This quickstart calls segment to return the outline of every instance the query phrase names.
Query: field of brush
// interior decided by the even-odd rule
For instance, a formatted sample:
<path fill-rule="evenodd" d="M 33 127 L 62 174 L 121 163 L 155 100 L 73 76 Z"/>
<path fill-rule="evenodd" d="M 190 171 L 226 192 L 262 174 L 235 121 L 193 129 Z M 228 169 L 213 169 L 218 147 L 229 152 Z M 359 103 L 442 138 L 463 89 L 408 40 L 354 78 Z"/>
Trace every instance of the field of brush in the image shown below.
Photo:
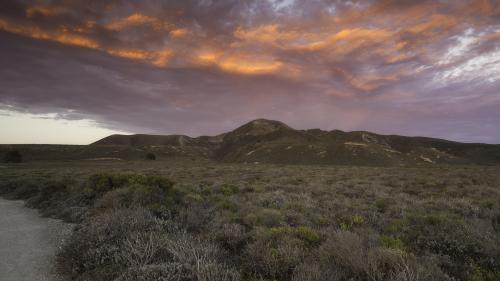
<path fill-rule="evenodd" d="M 0 195 L 6 198 L 26 200 L 27 206 L 39 209 L 42 214 L 79 224 L 58 254 L 57 269 L 70 280 L 204 280 L 208 281 L 241 280 L 317 281 L 330 280 L 468 280 L 472 281 L 495 280 L 500 276 L 500 167 L 472 166 L 436 166 L 421 168 L 385 168 L 377 167 L 216 164 L 209 162 L 164 162 L 160 161 L 114 162 L 80 162 L 45 163 L 41 162 L 0 166 Z"/>

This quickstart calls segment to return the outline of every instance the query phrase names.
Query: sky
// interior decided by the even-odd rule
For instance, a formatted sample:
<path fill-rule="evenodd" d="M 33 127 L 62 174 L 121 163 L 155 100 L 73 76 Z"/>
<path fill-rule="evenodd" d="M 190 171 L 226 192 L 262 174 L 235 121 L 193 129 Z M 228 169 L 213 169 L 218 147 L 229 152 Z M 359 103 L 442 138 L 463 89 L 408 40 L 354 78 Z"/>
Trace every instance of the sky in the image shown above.
<path fill-rule="evenodd" d="M 326 130 L 365 130 L 378 133 L 436 137 L 467 142 L 500 143 L 500 0 L 349 0 L 181 0 L 175 1 L 141 0 L 1 0 L 0 5 L 0 143 L 52 143 L 87 144 L 107 135 L 117 133 L 183 134 L 191 136 L 214 135 L 231 130 L 257 117 L 278 120 L 298 129 L 319 128 Z"/>

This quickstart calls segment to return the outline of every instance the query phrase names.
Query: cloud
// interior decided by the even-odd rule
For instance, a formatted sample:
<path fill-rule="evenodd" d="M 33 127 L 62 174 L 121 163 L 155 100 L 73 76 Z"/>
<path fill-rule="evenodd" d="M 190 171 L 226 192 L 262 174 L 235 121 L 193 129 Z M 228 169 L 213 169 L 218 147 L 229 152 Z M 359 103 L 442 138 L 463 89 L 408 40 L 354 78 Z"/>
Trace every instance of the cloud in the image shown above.
<path fill-rule="evenodd" d="M 60 113 L 61 118 L 90 119 L 107 128 L 138 132 L 204 134 L 222 132 L 254 117 L 276 118 L 299 127 L 312 127 L 377 130 L 381 132 L 416 134 L 476 140 L 479 135 L 486 141 L 500 141 L 498 133 L 486 131 L 500 118 L 491 106 L 499 104 L 500 70 L 499 6 L 497 1 L 479 0 L 433 1 L 386 0 L 356 1 L 326 0 L 304 1 L 223 0 L 219 1 L 128 1 L 73 1 L 54 0 L 50 1 L 3 1 L 0 5 L 0 55 L 3 63 L 0 67 L 0 103 L 28 113 Z M 470 122 L 483 124 L 475 129 Z"/>

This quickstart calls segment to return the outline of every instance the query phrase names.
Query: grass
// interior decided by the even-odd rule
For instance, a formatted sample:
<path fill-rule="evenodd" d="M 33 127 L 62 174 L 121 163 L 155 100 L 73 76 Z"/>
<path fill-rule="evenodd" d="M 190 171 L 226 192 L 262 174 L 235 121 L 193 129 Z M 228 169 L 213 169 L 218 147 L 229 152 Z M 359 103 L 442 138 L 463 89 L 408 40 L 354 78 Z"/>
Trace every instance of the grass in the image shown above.
<path fill-rule="evenodd" d="M 39 209 L 46 215 L 80 223 L 59 254 L 58 267 L 71 280 L 310 280 L 494 280 L 500 273 L 500 167 L 458 166 L 442 166 L 415 168 L 396 168 L 336 166 L 297 166 L 238 164 L 215 164 L 208 162 L 123 161 L 92 163 L 84 162 L 9 164 L 0 169 L 0 193 L 9 198 L 26 199 L 28 205 Z"/>

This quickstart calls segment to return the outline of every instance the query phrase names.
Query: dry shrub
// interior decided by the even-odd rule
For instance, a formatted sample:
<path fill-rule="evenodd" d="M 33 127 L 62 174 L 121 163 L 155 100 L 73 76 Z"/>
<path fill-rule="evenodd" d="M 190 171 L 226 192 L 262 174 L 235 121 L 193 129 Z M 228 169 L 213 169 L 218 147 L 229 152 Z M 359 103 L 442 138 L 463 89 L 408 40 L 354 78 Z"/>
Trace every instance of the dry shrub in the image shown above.
<path fill-rule="evenodd" d="M 189 280 L 193 280 L 194 276 L 190 276 L 192 273 L 182 264 L 178 264 L 170 263 L 168 264 L 161 264 L 147 265 L 139 267 L 133 267 L 128 269 L 120 276 L 113 281 L 174 281 Z"/>
<path fill-rule="evenodd" d="M 144 209 L 116 209 L 92 218 L 75 231 L 68 241 L 63 246 L 58 256 L 58 263 L 60 272 L 71 280 L 176 280 L 211 281 L 222 280 L 232 281 L 239 280 L 239 273 L 222 262 L 224 256 L 219 248 L 215 245 L 188 234 L 169 221 L 160 220 L 152 216 L 150 212 Z"/>
<path fill-rule="evenodd" d="M 141 232 L 158 231 L 160 227 L 148 211 L 141 209 L 125 209 L 123 210 L 114 210 L 92 218 L 88 221 L 76 229 L 62 247 L 57 258 L 58 267 L 60 272 L 72 280 L 83 280 L 87 279 L 100 280 L 111 280 L 116 273 L 117 269 L 126 266 L 126 259 L 122 254 L 122 250 L 123 242 L 133 233 Z"/>
<path fill-rule="evenodd" d="M 248 268 L 247 270 L 254 276 L 261 276 L 277 280 L 288 280 L 295 267 L 302 261 L 304 254 L 303 249 L 297 245 L 294 241 L 286 240 L 282 240 L 272 247 L 260 241 L 250 244 L 245 250 L 245 264 Z"/>
<path fill-rule="evenodd" d="M 237 223 L 224 223 L 214 230 L 215 232 L 214 237 L 217 242 L 225 249 L 232 253 L 237 254 L 241 250 L 242 250 L 246 242 L 248 241 L 249 235 L 246 230 L 245 226 Z"/>
<path fill-rule="evenodd" d="M 308 260 L 296 268 L 293 277 L 293 281 L 345 280 L 398 281 L 416 281 L 439 280 L 446 280 L 445 275 L 441 273 L 439 269 L 429 264 L 425 267 L 418 263 L 414 257 L 400 251 L 376 246 L 371 243 L 367 237 L 348 231 L 336 231 L 319 247 L 314 256 L 315 260 Z M 315 266 L 308 267 L 311 264 L 315 264 Z"/>
<path fill-rule="evenodd" d="M 130 275 L 134 276 L 139 272 L 161 276 L 161 279 L 150 279 L 153 280 L 185 280 L 208 281 L 234 281 L 239 280 L 239 273 L 235 270 L 221 262 L 222 256 L 219 248 L 214 244 L 203 241 L 198 238 L 192 236 L 183 231 L 173 231 L 175 232 L 165 233 L 160 237 L 156 237 L 150 234 L 142 234 L 131 239 L 127 239 L 123 253 L 126 256 L 127 264 L 131 269 L 117 279 L 120 280 L 136 280 L 130 279 Z M 150 267 L 153 262 L 157 266 Z"/>

